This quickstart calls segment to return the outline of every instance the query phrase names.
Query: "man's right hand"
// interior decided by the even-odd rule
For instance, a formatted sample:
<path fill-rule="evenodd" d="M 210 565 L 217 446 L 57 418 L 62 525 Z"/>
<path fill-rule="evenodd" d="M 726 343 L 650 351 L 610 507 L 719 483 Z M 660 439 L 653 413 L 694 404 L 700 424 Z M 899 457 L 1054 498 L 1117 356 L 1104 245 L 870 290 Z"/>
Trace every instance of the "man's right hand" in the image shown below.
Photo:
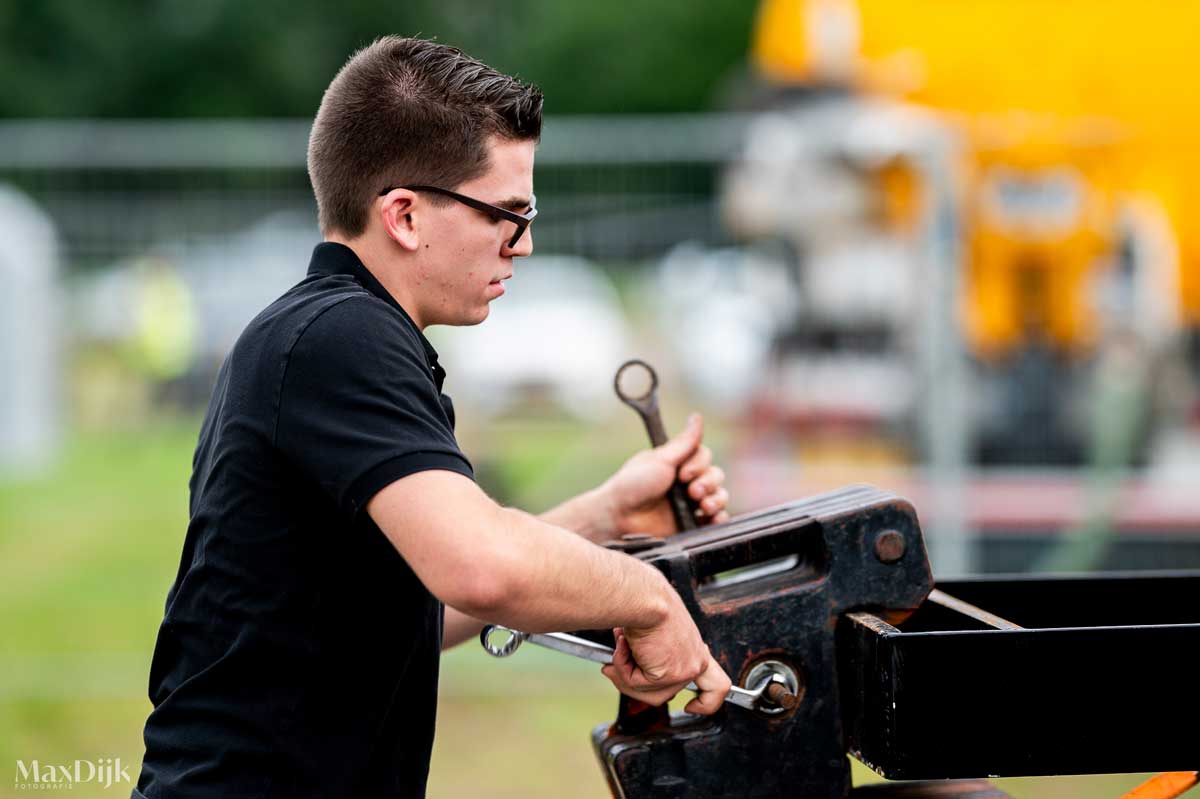
<path fill-rule="evenodd" d="M 691 681 L 701 690 L 685 707 L 685 712 L 709 715 L 720 709 L 731 688 L 731 681 L 702 640 L 694 622 L 676 596 L 671 613 L 661 624 L 646 629 L 614 628 L 616 642 L 612 664 L 602 667 L 602 672 L 623 694 L 651 705 L 661 705 L 670 700 Z"/>

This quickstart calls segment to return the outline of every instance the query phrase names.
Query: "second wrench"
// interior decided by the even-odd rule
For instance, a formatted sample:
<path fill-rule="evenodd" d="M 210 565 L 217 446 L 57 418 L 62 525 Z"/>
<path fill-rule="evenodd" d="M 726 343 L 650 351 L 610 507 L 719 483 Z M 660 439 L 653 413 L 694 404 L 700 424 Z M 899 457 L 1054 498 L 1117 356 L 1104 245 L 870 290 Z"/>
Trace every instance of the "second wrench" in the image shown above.
<path fill-rule="evenodd" d="M 659 406 L 657 393 L 658 379 L 656 372 L 648 363 L 639 359 L 632 359 L 619 366 L 614 378 L 614 389 L 620 400 L 635 410 L 643 421 L 652 445 L 656 447 L 665 443 L 668 439 Z M 668 496 L 678 531 L 696 529 L 696 515 L 699 505 L 688 496 L 686 486 L 677 478 L 670 490 Z M 640 367 L 648 373 L 649 385 L 643 394 L 632 394 L 623 387 L 622 378 L 632 367 Z"/>
<path fill-rule="evenodd" d="M 527 641 L 559 652 L 606 665 L 612 662 L 613 649 L 592 641 L 565 633 L 525 633 L 498 625 L 487 625 L 482 629 L 480 638 L 483 648 L 494 657 L 507 657 L 513 654 L 523 642 Z M 754 690 L 733 686 L 724 701 L 748 710 L 762 709 L 765 694 L 770 695 L 768 700 L 771 704 L 788 709 L 794 705 L 795 697 L 789 692 L 771 688 L 775 685 L 786 686 L 776 678 L 763 680 Z M 490 639 L 493 633 L 509 634 L 508 640 L 499 645 L 493 644 Z M 693 682 L 684 687 L 699 694 L 699 689 Z"/>

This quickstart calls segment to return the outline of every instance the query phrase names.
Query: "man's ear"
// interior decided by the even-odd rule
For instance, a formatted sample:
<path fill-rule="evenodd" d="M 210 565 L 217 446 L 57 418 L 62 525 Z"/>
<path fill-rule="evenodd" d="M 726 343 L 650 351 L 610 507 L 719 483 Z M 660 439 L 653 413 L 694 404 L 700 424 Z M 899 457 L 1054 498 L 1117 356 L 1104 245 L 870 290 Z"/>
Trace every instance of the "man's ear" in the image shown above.
<path fill-rule="evenodd" d="M 420 248 L 417 222 L 414 215 L 419 212 L 416 193 L 406 189 L 394 189 L 382 198 L 378 212 L 385 231 L 390 238 L 406 250 L 415 251 Z"/>

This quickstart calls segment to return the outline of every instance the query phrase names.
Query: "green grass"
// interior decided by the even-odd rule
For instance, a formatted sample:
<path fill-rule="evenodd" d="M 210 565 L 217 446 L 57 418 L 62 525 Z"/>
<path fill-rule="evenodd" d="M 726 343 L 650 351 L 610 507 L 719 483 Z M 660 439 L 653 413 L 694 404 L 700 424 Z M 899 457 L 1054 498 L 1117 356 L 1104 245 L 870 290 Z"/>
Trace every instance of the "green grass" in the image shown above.
<path fill-rule="evenodd" d="M 142 757 L 141 728 L 150 707 L 145 695 L 148 666 L 165 596 L 176 570 L 186 522 L 187 483 L 198 421 L 161 422 L 145 429 L 75 436 L 54 470 L 36 479 L 0 484 L 0 796 L 30 796 L 14 790 L 8 780 L 17 758 L 54 762 L 117 756 L 136 767 Z M 439 718 L 429 791 L 433 799 L 481 795 L 500 799 L 535 796 L 603 797 L 609 795 L 590 746 L 591 727 L 614 717 L 617 697 L 595 666 L 529 647 L 510 660 L 494 661 L 468 642 L 444 657 Z M 464 447 L 475 456 L 488 450 L 515 503 L 537 512 L 603 478 L 643 441 L 633 414 L 597 429 L 563 420 L 547 425 L 512 420 L 463 433 Z M 1115 797 L 1141 779 L 1127 776 L 1003 780 L 999 783 L 1019 799 Z M 75 797 L 127 795 L 121 790 L 79 786 L 70 792 Z M 863 768 L 855 768 L 858 782 L 874 777 Z M 682 409 L 668 417 L 682 420 Z"/>
<path fill-rule="evenodd" d="M 165 595 L 174 574 L 187 512 L 187 486 L 196 422 L 163 423 L 148 430 L 81 435 L 73 439 L 54 470 L 39 478 L 0 485 L 0 768 L 8 772 L 18 759 L 56 762 L 114 756 L 137 765 L 141 756 L 141 726 L 149 707 L 145 692 L 149 661 Z M 11 789 L 7 774 L 0 771 L 0 791 Z M 89 795 L 82 785 L 72 795 Z"/>

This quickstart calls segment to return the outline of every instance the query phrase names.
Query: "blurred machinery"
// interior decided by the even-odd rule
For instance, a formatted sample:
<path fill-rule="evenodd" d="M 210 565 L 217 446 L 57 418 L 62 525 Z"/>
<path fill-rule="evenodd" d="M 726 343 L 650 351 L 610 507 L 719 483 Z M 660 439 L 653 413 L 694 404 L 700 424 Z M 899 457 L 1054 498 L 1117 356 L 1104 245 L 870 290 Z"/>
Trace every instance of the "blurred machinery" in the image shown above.
<path fill-rule="evenodd" d="M 778 385 L 768 392 L 767 406 L 784 419 L 835 418 L 895 433 L 891 440 L 931 447 L 929 435 L 913 435 L 935 383 L 939 393 L 959 360 L 965 373 L 948 379 L 964 390 L 964 447 L 982 463 L 1077 464 L 1107 446 L 1118 462 L 1144 461 L 1154 431 L 1180 404 L 1178 386 L 1196 378 L 1171 372 L 1200 330 L 1200 218 L 1185 211 L 1199 200 L 1200 155 L 1187 136 L 1200 120 L 1200 88 L 1188 77 L 1196 60 L 1188 32 L 1200 24 L 1200 6 L 1173 2 L 1150 9 L 1127 0 L 1048 4 L 1039 0 L 763 0 L 753 47 L 754 65 L 772 88 L 770 110 L 752 125 L 742 158 L 729 169 L 724 212 L 731 229 L 749 242 L 783 242 L 800 286 L 805 311 L 777 337 Z M 890 391 L 860 392 L 849 375 L 876 372 Z M 1112 445 L 1113 426 L 1126 432 Z"/>

